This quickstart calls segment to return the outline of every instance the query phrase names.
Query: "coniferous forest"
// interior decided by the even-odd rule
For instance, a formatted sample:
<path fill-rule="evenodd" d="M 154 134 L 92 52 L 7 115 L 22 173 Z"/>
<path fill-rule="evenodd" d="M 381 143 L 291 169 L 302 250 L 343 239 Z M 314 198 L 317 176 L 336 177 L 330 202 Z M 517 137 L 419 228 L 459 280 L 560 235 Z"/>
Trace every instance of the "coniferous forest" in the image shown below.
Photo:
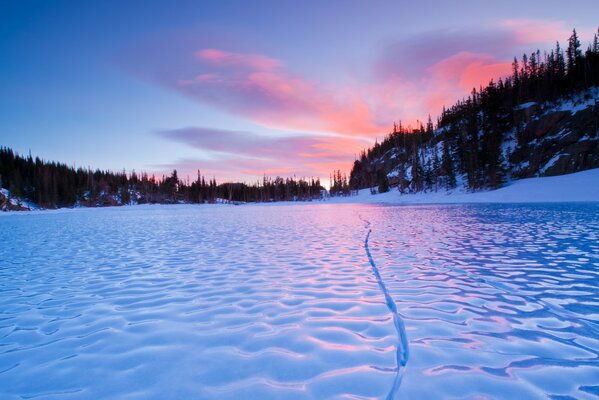
<path fill-rule="evenodd" d="M 390 187 L 397 186 L 402 193 L 454 188 L 460 184 L 470 190 L 476 190 L 501 187 L 507 180 L 538 176 L 557 175 L 599 167 L 599 144 L 597 133 L 599 122 L 599 110 L 597 106 L 599 78 L 599 40 L 596 33 L 592 43 L 583 51 L 578 35 L 574 29 L 564 50 L 557 41 L 554 49 L 543 52 L 538 50 L 513 60 L 511 76 L 490 81 L 486 87 L 474 88 L 467 98 L 442 111 L 435 126 L 429 116 L 428 122 L 414 127 L 395 124 L 391 133 L 382 141 L 362 153 L 354 163 L 350 177 L 350 189 L 377 188 L 379 192 L 388 191 Z M 571 110 L 582 103 L 584 110 Z"/>
<path fill-rule="evenodd" d="M 192 182 L 180 179 L 175 169 L 170 176 L 157 177 L 153 175 L 121 172 L 117 173 L 106 171 L 69 167 L 65 164 L 45 161 L 30 155 L 26 157 L 14 153 L 11 149 L 3 147 L 0 150 L 0 177 L 3 189 L 8 189 L 11 196 L 16 199 L 34 203 L 43 208 L 50 208 L 80 206 L 108 206 L 151 203 L 214 203 L 218 201 L 241 202 L 303 201 L 321 198 L 323 189 L 319 179 L 272 178 L 264 177 L 262 181 L 253 184 L 237 183 L 217 183 L 215 179 L 207 179 L 198 172 L 196 179 Z"/>

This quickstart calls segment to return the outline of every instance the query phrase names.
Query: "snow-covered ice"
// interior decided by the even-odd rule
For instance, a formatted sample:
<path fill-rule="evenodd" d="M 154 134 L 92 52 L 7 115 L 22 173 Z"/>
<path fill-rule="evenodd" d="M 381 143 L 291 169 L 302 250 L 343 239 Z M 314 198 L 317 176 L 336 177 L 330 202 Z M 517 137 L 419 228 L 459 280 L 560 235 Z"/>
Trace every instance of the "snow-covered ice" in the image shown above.
<path fill-rule="evenodd" d="M 258 398 L 289 397 L 328 398 L 346 393 L 358 396 L 385 397 L 395 377 L 395 342 L 397 338 L 391 316 L 373 276 L 363 246 L 365 233 L 353 212 L 336 213 L 333 208 L 303 207 L 188 206 L 184 205 L 65 210 L 61 212 L 27 213 L 0 218 L 0 398 L 41 397 L 48 398 L 163 398 Z"/>
<path fill-rule="evenodd" d="M 593 398 L 599 391 L 599 270 L 599 204 L 459 205 L 406 206 L 327 203 L 305 205 L 233 206 L 143 206 L 22 213 L 0 218 L 0 399 L 151 398 L 261 399 L 274 398 Z"/>

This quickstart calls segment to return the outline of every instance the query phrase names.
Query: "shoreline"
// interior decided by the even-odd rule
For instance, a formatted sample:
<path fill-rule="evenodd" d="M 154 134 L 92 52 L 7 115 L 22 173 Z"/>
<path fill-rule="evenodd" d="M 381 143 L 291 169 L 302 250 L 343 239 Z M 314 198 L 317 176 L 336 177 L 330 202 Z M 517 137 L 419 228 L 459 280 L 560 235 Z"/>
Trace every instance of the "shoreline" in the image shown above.
<path fill-rule="evenodd" d="M 388 192 L 372 195 L 369 189 L 361 189 L 357 195 L 346 197 L 335 197 L 309 201 L 287 201 L 254 203 L 224 202 L 209 204 L 189 203 L 167 204 L 156 203 L 152 204 L 138 204 L 97 207 L 68 207 L 52 209 L 36 209 L 20 211 L 2 211 L 0 215 L 9 215 L 34 214 L 52 212 L 73 212 L 78 210 L 97 209 L 115 209 L 135 207 L 141 208 L 180 206 L 236 206 L 317 205 L 364 204 L 406 205 L 477 204 L 531 204 L 554 203 L 594 203 L 599 202 L 599 168 L 569 174 L 550 177 L 529 178 L 514 181 L 507 185 L 495 190 L 468 192 L 461 188 L 457 188 L 450 192 L 444 191 L 400 194 L 395 187 Z"/>

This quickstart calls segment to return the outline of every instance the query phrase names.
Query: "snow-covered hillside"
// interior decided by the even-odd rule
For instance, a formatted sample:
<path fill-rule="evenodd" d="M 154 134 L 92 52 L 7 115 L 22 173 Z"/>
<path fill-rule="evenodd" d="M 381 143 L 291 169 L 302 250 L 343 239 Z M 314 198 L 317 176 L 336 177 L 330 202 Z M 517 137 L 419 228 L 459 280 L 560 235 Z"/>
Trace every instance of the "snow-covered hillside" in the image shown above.
<path fill-rule="evenodd" d="M 541 103 L 529 102 L 519 104 L 511 109 L 499 106 L 491 111 L 484 107 L 484 97 L 456 105 L 453 111 L 439 121 L 439 126 L 434 130 L 430 121 L 428 127 L 410 131 L 396 126 L 390 135 L 363 154 L 355 161 L 350 180 L 351 186 L 362 188 L 377 186 L 383 191 L 388 187 L 399 187 L 402 192 L 411 193 L 445 189 L 476 190 L 501 187 L 505 182 L 526 178 L 563 175 L 599 167 L 599 87 L 592 87 L 586 90 Z"/>
<path fill-rule="evenodd" d="M 13 197 L 9 190 L 0 188 L 0 211 L 19 211 L 32 210 L 38 208 L 37 205 L 27 201 Z"/>
<path fill-rule="evenodd" d="M 566 175 L 515 180 L 506 186 L 496 190 L 469 192 L 462 188 L 449 191 L 426 192 L 401 194 L 395 187 L 388 192 L 373 195 L 369 189 L 360 190 L 356 196 L 333 198 L 329 201 L 340 203 L 377 203 L 400 204 L 431 204 L 454 203 L 532 203 L 555 202 L 599 202 L 599 168 Z"/>

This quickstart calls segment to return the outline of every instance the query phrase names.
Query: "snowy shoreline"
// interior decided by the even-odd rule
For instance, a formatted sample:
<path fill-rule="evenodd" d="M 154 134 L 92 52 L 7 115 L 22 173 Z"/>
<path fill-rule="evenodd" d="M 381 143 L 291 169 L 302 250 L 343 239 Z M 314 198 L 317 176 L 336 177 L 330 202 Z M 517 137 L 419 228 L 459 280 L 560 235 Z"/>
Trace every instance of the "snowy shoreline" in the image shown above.
<path fill-rule="evenodd" d="M 450 192 L 443 191 L 422 193 L 400 194 L 395 187 L 388 192 L 380 194 L 371 194 L 369 189 L 360 190 L 357 195 L 346 197 L 337 197 L 311 201 L 258 203 L 245 203 L 240 205 L 248 206 L 301 205 L 336 204 L 379 204 L 402 205 L 464 204 L 483 203 L 540 203 L 599 202 L 599 168 L 566 175 L 548 177 L 523 179 L 512 182 L 508 185 L 496 190 L 473 192 L 468 192 L 462 188 L 457 188 Z M 28 211 L 10 211 L 0 212 L 1 215 L 37 214 L 41 212 L 73 212 L 90 209 L 107 209 L 152 208 L 186 206 L 200 207 L 211 206 L 230 206 L 234 204 L 217 203 L 208 205 L 188 204 L 144 204 L 124 206 L 100 207 L 85 207 L 50 209 L 35 209 Z"/>
<path fill-rule="evenodd" d="M 360 203 L 407 204 L 448 204 L 471 203 L 542 203 L 565 202 L 599 202 L 599 168 L 569 174 L 549 177 L 530 178 L 513 181 L 508 185 L 495 190 L 469 192 L 460 187 L 450 192 L 445 191 L 421 193 L 401 194 L 394 188 L 385 193 L 372 195 L 368 189 L 360 191 L 358 195 L 346 198 L 333 198 L 328 202 L 335 203 Z"/>

